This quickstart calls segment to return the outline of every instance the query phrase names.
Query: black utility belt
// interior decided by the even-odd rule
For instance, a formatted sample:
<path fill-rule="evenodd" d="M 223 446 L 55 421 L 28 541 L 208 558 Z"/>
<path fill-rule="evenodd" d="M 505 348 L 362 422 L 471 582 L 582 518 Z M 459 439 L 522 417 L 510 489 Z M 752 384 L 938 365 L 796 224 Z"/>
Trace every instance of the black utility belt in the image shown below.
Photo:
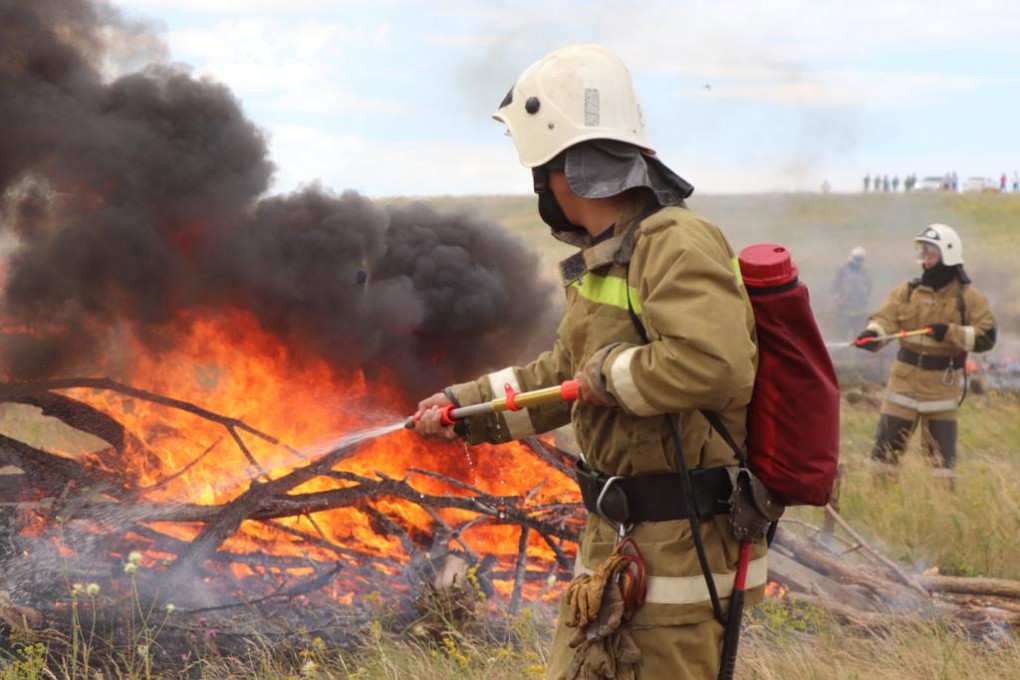
<path fill-rule="evenodd" d="M 930 355 L 923 352 L 918 352 L 905 348 L 900 348 L 897 354 L 897 359 L 902 362 L 918 367 L 925 370 L 945 370 L 951 368 L 955 370 L 962 368 L 964 364 L 962 359 L 957 355 Z"/>
<path fill-rule="evenodd" d="M 589 512 L 598 514 L 609 521 L 618 524 L 626 524 L 684 519 L 690 519 L 681 473 L 669 473 L 633 476 L 609 476 L 591 469 L 583 461 L 579 461 L 576 470 L 583 501 Z M 701 520 L 729 512 L 729 501 L 732 494 L 732 484 L 726 467 L 691 470 L 691 481 L 696 509 Z"/>

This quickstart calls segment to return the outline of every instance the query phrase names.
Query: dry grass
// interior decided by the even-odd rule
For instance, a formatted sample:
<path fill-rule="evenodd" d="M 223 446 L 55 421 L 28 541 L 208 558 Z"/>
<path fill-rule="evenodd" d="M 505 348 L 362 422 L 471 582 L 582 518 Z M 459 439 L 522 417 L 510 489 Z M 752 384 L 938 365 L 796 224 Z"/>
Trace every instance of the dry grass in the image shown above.
<path fill-rule="evenodd" d="M 845 471 L 841 502 L 842 514 L 875 545 L 916 572 L 937 567 L 942 573 L 1020 578 L 1020 402 L 1015 395 L 971 397 L 961 410 L 960 455 L 956 493 L 948 494 L 933 484 L 916 449 L 908 453 L 896 483 L 874 483 L 865 465 L 879 414 L 872 406 L 843 404 L 842 450 Z M 977 237 L 967 242 L 969 267 L 979 283 L 996 294 L 1001 327 L 1007 337 L 1020 331 L 1020 285 L 1015 266 L 1020 197 L 1008 196 L 767 196 L 698 198 L 691 205 L 724 227 L 736 247 L 767 239 L 791 244 L 810 286 L 825 285 L 831 267 L 853 245 L 866 244 L 875 267 L 888 266 L 891 271 L 875 275 L 879 282 L 901 280 L 909 267 L 901 266 L 903 243 L 927 221 L 946 221 Z M 1001 637 L 975 640 L 943 621 L 924 621 L 879 632 L 841 626 L 817 609 L 771 600 L 752 611 L 750 628 L 742 643 L 738 678 L 772 680 L 941 678 L 967 680 L 1020 678 L 1020 655 L 1015 632 L 1003 631 Z M 277 678 L 514 679 L 543 676 L 551 624 L 548 608 L 538 605 L 518 617 L 499 616 L 499 625 L 482 635 L 451 630 L 440 643 L 415 642 L 381 618 L 365 631 L 356 651 L 326 649 L 313 639 L 297 649 L 277 650 L 267 643 L 254 645 L 247 656 L 224 657 L 208 651 L 190 660 L 188 669 L 159 674 L 114 658 L 107 660 L 105 677 Z M 512 229 L 540 250 L 548 273 L 570 250 L 553 242 L 535 214 L 533 197 L 435 199 L 440 208 L 467 207 Z M 30 639 L 0 645 L 0 680 L 28 678 L 78 678 L 57 646 Z M 24 407 L 0 406 L 0 431 L 67 450 L 91 444 Z M 819 526 L 822 518 L 817 510 L 797 509 L 792 515 Z M 994 272 L 1010 273 L 993 281 Z"/>
<path fill-rule="evenodd" d="M 738 677 L 744 680 L 882 680 L 927 679 L 963 680 L 1014 679 L 1020 677 L 1020 647 L 1008 632 L 1000 640 L 976 640 L 967 638 L 963 632 L 939 621 L 927 621 L 880 631 L 850 631 L 824 618 L 824 614 L 814 613 L 814 628 L 810 633 L 799 630 L 797 624 L 773 619 L 751 626 L 744 637 Z M 798 613 L 787 614 L 788 618 L 796 621 Z"/>

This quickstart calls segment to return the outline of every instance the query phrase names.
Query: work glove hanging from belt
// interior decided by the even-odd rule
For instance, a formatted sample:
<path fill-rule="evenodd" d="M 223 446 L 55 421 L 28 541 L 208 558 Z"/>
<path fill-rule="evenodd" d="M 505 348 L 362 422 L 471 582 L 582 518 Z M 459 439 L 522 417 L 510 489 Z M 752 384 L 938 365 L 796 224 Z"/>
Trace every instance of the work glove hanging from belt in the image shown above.
<path fill-rule="evenodd" d="M 583 629 L 579 627 L 570 645 L 575 650 L 567 675 L 567 680 L 636 680 L 636 665 L 640 657 L 640 651 L 627 629 L 621 626 L 624 610 L 624 599 L 620 588 L 613 582 L 605 588 L 597 616 Z"/>
<path fill-rule="evenodd" d="M 629 620 L 644 601 L 646 587 L 644 561 L 635 543 L 628 537 L 617 548 L 591 575 L 581 575 L 571 583 L 566 594 L 567 616 L 565 625 L 578 628 L 569 645 L 576 650 L 567 676 L 568 680 L 626 680 L 635 678 L 635 665 L 640 657 L 640 652 L 626 628 L 620 627 L 624 620 Z"/>
<path fill-rule="evenodd" d="M 583 574 L 575 578 L 570 584 L 566 593 L 567 616 L 566 623 L 567 627 L 578 627 L 580 632 L 595 620 L 599 613 L 606 588 L 610 580 L 618 571 L 626 566 L 627 561 L 626 557 L 615 552 L 604 561 L 591 575 Z"/>

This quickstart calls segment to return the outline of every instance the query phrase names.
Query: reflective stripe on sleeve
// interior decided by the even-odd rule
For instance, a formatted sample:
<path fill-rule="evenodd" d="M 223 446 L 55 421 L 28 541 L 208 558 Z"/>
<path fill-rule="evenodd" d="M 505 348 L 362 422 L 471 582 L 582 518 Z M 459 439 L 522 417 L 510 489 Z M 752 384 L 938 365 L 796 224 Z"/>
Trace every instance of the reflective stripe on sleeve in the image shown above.
<path fill-rule="evenodd" d="M 502 415 L 507 425 L 509 435 L 513 439 L 518 439 L 535 434 L 528 408 L 517 411 L 503 411 Z M 510 385 L 513 390 L 521 392 L 520 385 L 513 367 L 509 367 L 488 375 L 489 382 L 493 393 L 494 398 L 501 398 L 506 396 L 506 384 Z"/>
<path fill-rule="evenodd" d="M 885 399 L 890 402 L 916 411 L 919 413 L 930 413 L 952 411 L 958 409 L 958 400 L 954 399 L 931 401 L 922 401 L 893 392 L 887 391 Z"/>
<path fill-rule="evenodd" d="M 656 410 L 647 402 L 635 385 L 630 367 L 634 353 L 638 351 L 641 347 L 631 347 L 620 353 L 613 362 L 610 368 L 610 374 L 616 397 L 620 405 L 632 413 L 639 416 L 648 416 L 656 414 Z"/>
<path fill-rule="evenodd" d="M 963 326 L 962 328 L 964 336 L 964 349 L 967 351 L 973 351 L 976 340 L 976 329 L 972 326 Z"/>
<path fill-rule="evenodd" d="M 687 577 L 647 576 L 646 603 L 680 605 L 701 603 L 711 599 L 705 577 L 700 575 Z M 748 589 L 764 585 L 767 581 L 768 570 L 767 555 L 749 562 L 745 586 Z M 735 573 L 712 575 L 720 598 L 728 597 L 733 593 Z M 574 577 L 584 574 L 593 575 L 593 570 L 584 566 L 578 557 L 575 566 Z"/>

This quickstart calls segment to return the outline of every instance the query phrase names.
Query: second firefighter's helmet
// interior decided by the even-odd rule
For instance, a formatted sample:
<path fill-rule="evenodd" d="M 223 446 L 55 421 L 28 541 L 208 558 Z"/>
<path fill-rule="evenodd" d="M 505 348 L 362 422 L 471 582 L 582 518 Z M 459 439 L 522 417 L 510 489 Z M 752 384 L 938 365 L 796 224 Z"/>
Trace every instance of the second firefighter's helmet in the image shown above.
<path fill-rule="evenodd" d="M 929 225 L 913 239 L 915 243 L 926 243 L 931 244 L 939 248 L 943 264 L 947 266 L 964 265 L 962 242 L 956 231 L 950 226 L 935 223 Z"/>
<path fill-rule="evenodd" d="M 598 139 L 614 140 L 631 144 L 654 154 L 647 140 L 644 118 L 627 67 L 615 53 L 600 45 L 582 44 L 558 49 L 529 66 L 518 79 L 493 115 L 495 119 L 506 124 L 516 146 L 523 166 L 532 168 L 542 165 L 564 150 L 581 142 Z"/>

